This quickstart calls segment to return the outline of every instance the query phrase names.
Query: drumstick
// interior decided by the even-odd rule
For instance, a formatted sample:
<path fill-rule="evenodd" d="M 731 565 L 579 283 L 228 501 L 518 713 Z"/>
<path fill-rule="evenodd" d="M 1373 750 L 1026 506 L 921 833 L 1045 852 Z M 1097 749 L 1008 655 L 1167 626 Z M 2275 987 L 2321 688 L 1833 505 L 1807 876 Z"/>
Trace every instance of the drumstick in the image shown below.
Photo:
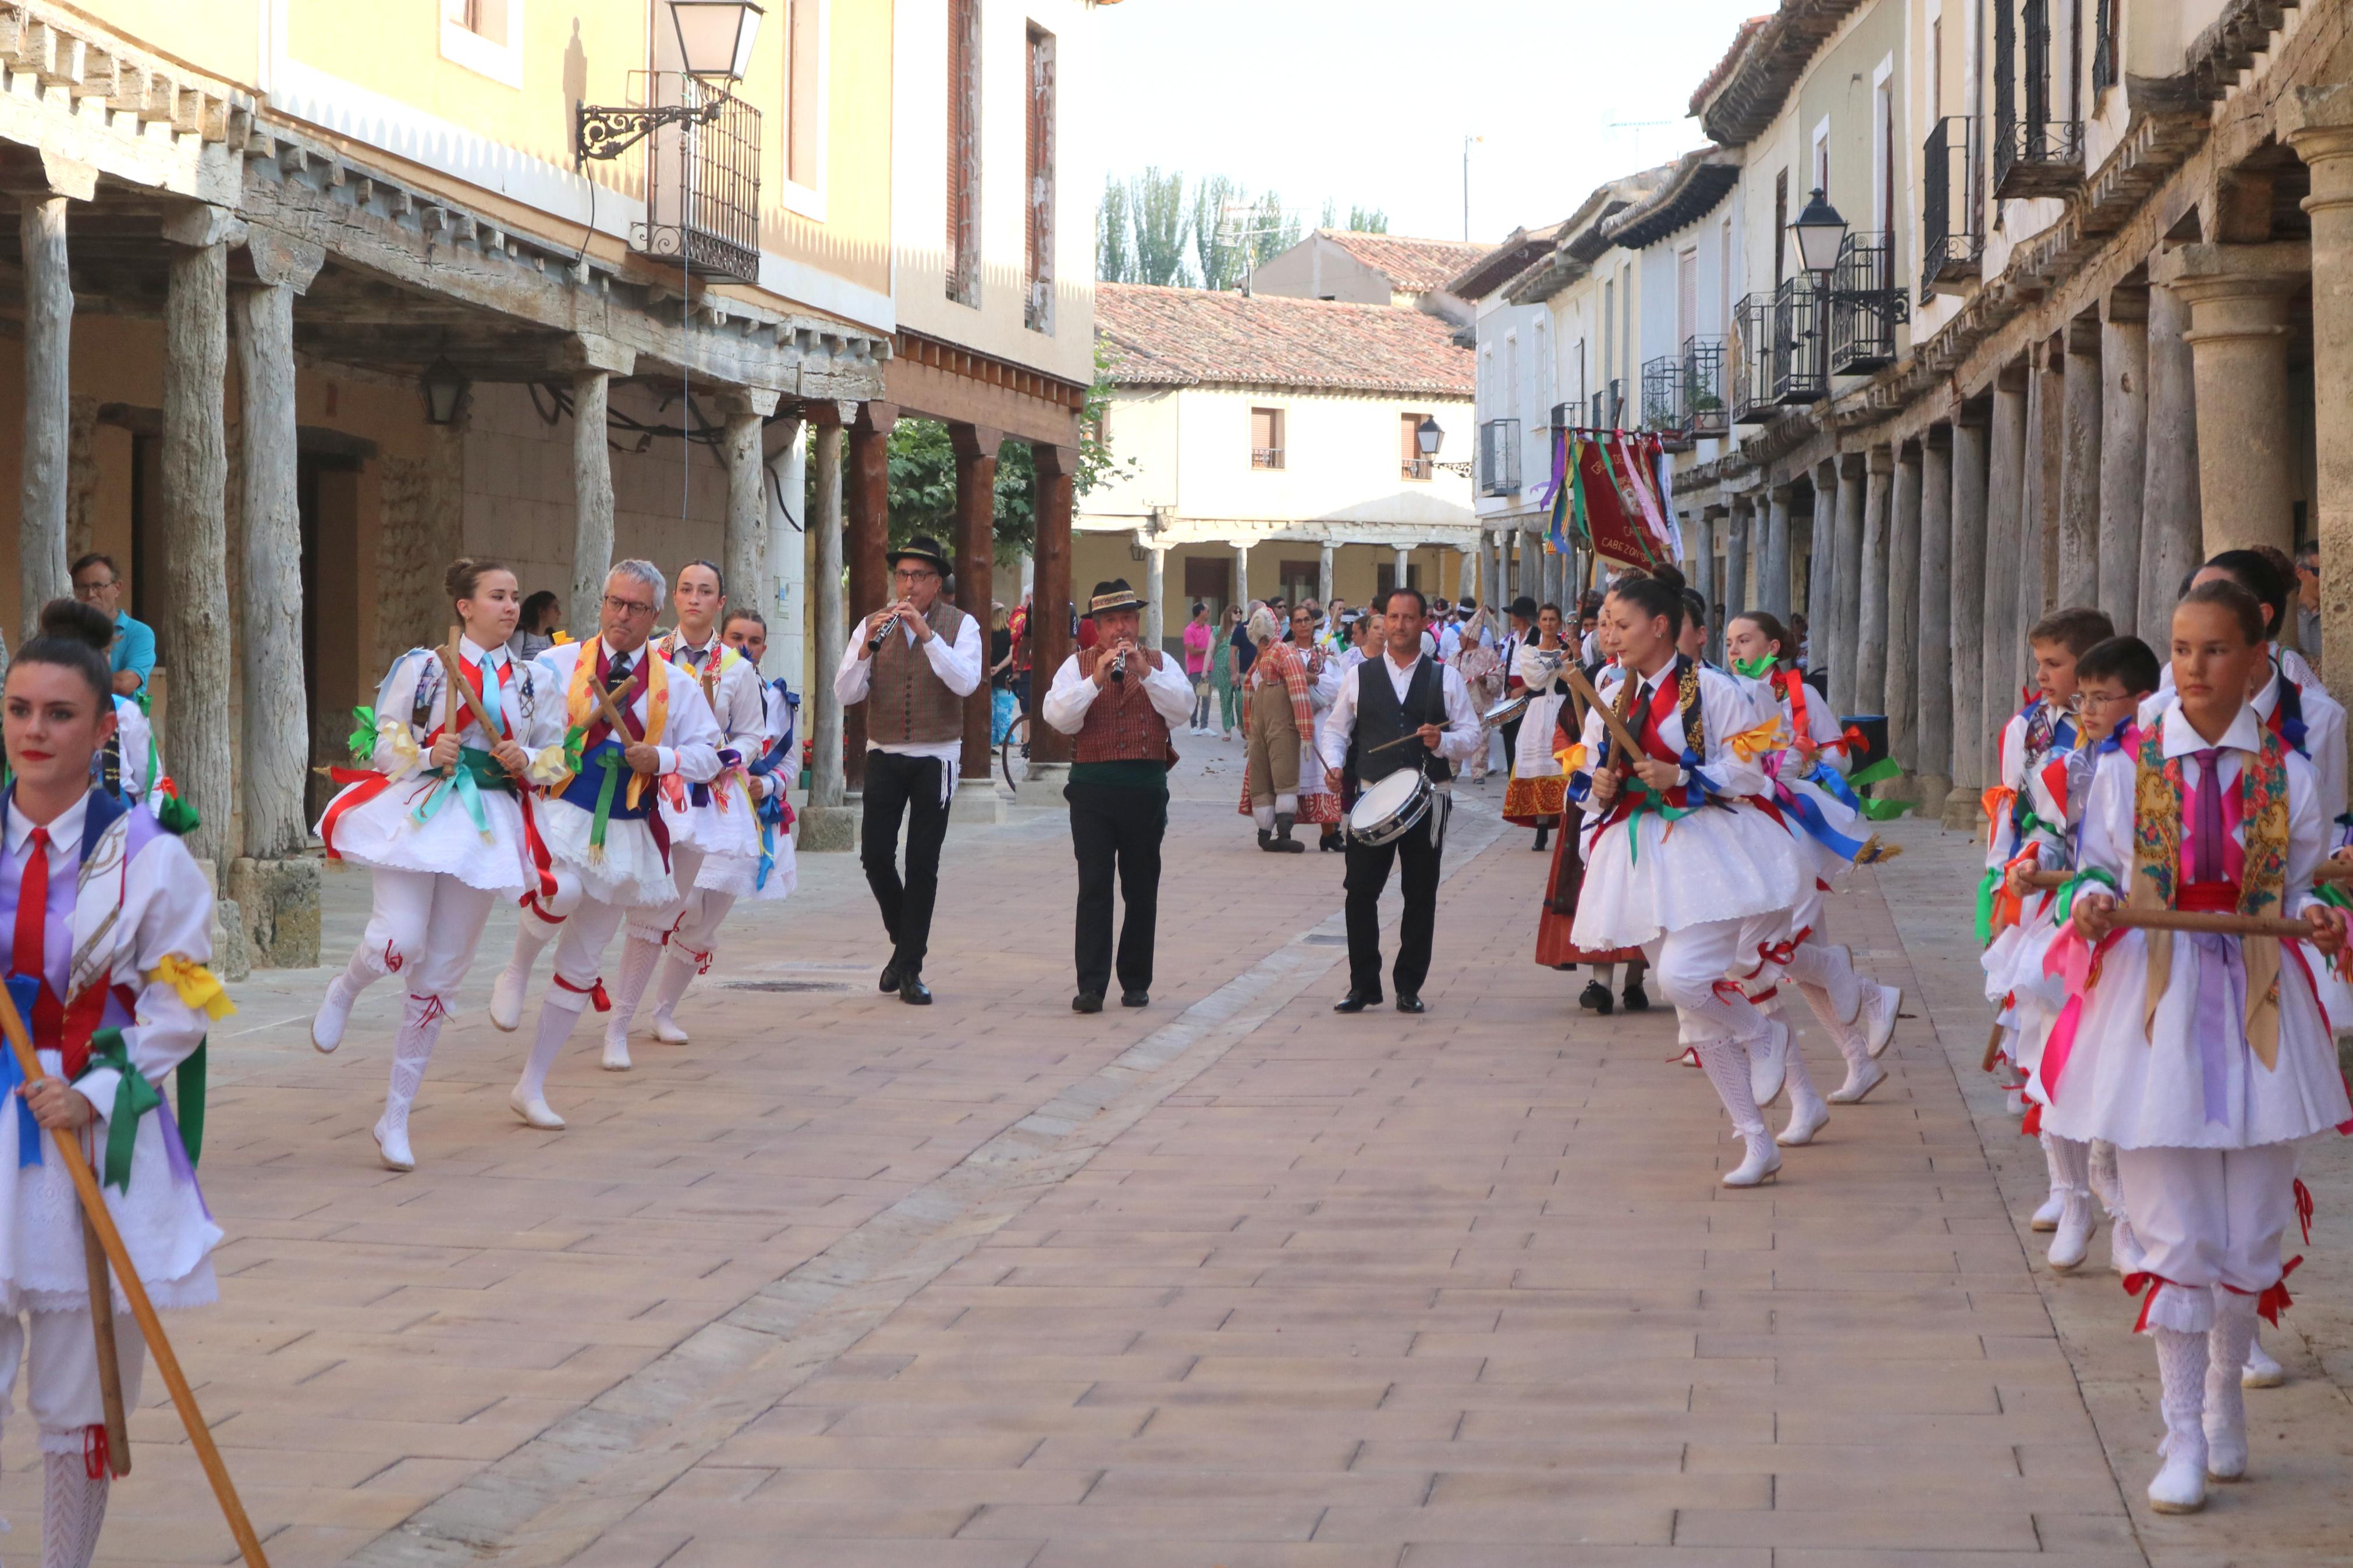
<path fill-rule="evenodd" d="M 1574 693 L 1590 707 L 1600 711 L 1607 731 L 1627 759 L 1638 759 L 1645 755 L 1642 744 L 1614 710 L 1600 698 L 1579 667 L 1568 663 L 1563 667 L 1560 673 Z"/>

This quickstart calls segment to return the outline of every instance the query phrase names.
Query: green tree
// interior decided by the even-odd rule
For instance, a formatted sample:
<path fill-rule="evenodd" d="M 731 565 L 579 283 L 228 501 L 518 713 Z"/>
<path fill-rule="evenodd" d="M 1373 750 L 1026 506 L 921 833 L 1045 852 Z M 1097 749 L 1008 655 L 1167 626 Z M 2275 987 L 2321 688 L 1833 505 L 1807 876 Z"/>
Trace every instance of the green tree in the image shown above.
<path fill-rule="evenodd" d="M 1184 286 L 1191 282 L 1186 253 L 1188 231 L 1195 221 L 1181 174 L 1162 174 L 1156 166 L 1149 166 L 1132 182 L 1127 198 L 1134 243 L 1134 281 L 1150 285 Z"/>
<path fill-rule="evenodd" d="M 1303 233 L 1302 219 L 1297 212 L 1284 209 L 1278 194 L 1270 190 L 1259 197 L 1250 220 L 1253 235 L 1250 244 L 1253 266 L 1256 259 L 1274 256 L 1298 243 Z"/>
<path fill-rule="evenodd" d="M 1250 241 L 1238 233 L 1251 226 L 1248 214 L 1239 210 L 1228 215 L 1228 205 L 1242 204 L 1247 195 L 1239 183 L 1224 175 L 1206 177 L 1196 184 L 1193 208 L 1195 246 L 1203 287 L 1216 291 L 1239 288 L 1246 272 Z"/>
<path fill-rule="evenodd" d="M 1097 215 L 1098 280 L 1109 282 L 1132 282 L 1134 270 L 1129 249 L 1129 226 L 1126 188 L 1116 178 L 1107 177 L 1105 189 Z"/>
<path fill-rule="evenodd" d="M 1351 205 L 1348 226 L 1353 232 L 1385 234 L 1388 232 L 1388 225 L 1385 210 Z"/>

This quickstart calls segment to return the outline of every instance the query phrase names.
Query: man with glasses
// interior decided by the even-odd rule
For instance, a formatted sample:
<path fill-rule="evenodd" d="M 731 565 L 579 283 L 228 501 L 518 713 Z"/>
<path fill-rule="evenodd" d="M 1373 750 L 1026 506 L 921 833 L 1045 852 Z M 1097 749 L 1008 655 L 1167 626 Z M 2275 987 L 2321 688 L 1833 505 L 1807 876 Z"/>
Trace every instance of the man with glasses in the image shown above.
<path fill-rule="evenodd" d="M 897 600 L 863 620 L 833 679 L 836 696 L 844 707 L 867 704 L 867 742 L 860 859 L 893 949 L 879 984 L 910 1005 L 929 1005 L 933 997 L 921 978 L 936 895 L 938 866 L 963 745 L 965 700 L 981 685 L 985 667 L 983 637 L 977 621 L 941 597 L 950 563 L 938 541 L 920 534 L 887 556 Z M 902 818 L 908 826 L 903 880 L 896 860 Z"/>
<path fill-rule="evenodd" d="M 104 553 L 89 553 L 73 563 L 70 574 L 75 597 L 106 614 L 115 626 L 115 637 L 109 655 L 113 690 L 119 696 L 135 697 L 143 691 L 155 662 L 155 641 L 152 628 L 121 610 L 121 581 L 113 559 Z"/>
<path fill-rule="evenodd" d="M 548 855 L 536 889 L 525 896 L 511 962 L 493 984 L 490 1012 L 494 1027 L 510 1032 L 518 1026 L 533 965 L 543 947 L 561 934 L 530 1058 L 510 1101 L 514 1112 L 531 1127 L 560 1131 L 565 1123 L 544 1100 L 546 1077 L 562 1046 L 588 1004 L 608 1012 L 600 963 L 611 940 L 632 910 L 668 906 L 678 897 L 668 827 L 659 810 L 663 778 L 706 784 L 719 773 L 722 733 L 698 680 L 646 647 L 665 596 L 667 578 L 649 562 L 628 559 L 615 565 L 605 583 L 596 639 L 553 646 L 533 661 L 549 692 L 565 694 L 565 771 L 533 807 L 532 820 Z M 628 1063 L 607 1053 L 605 1066 L 618 1070 Z"/>

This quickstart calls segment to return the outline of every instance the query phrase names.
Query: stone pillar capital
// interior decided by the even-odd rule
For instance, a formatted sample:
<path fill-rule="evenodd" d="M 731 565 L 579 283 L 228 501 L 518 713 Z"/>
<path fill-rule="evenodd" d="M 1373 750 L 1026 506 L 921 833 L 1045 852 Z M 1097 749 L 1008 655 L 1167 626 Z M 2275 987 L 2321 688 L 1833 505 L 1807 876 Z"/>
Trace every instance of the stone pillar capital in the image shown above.
<path fill-rule="evenodd" d="M 1923 450 L 1948 450 L 1952 443 L 1952 426 L 1948 425 L 1931 425 L 1921 433 L 1920 441 Z"/>
<path fill-rule="evenodd" d="M 2275 242 L 2257 245 L 2188 244 L 2155 258 L 2152 268 L 2154 279 L 2173 289 L 2194 308 L 2224 300 L 2281 300 L 2308 286 L 2310 272 L 2310 247 L 2301 242 Z"/>
<path fill-rule="evenodd" d="M 635 372 L 635 350 L 598 334 L 580 333 L 563 339 L 551 347 L 548 364 L 553 371 L 575 374 L 599 371 L 614 376 L 628 377 Z"/>
<path fill-rule="evenodd" d="M 1867 472 L 1873 476 L 1883 476 L 1893 473 L 1895 463 L 1894 450 L 1891 446 L 1883 444 L 1871 447 L 1864 455 Z"/>
<path fill-rule="evenodd" d="M 2143 283 L 2119 285 L 2108 291 L 2101 302 L 2101 319 L 2111 324 L 2146 323 L 2148 314 L 2149 285 Z"/>
<path fill-rule="evenodd" d="M 324 262 L 323 247 L 266 226 L 248 224 L 241 248 L 232 259 L 234 265 L 250 273 L 250 280 L 269 287 L 285 287 L 299 294 L 306 292 Z"/>
<path fill-rule="evenodd" d="M 2097 359 L 2101 349 L 2101 321 L 2097 314 L 2087 311 L 2070 319 L 2064 331 L 2064 352 L 2068 357 L 2084 356 Z"/>
<path fill-rule="evenodd" d="M 781 392 L 776 389 L 754 387 L 726 387 L 722 389 L 718 400 L 721 408 L 729 418 L 754 417 L 764 419 L 776 414 L 781 400 Z"/>
<path fill-rule="evenodd" d="M 2275 109 L 2275 131 L 2287 142 L 2308 165 L 2353 154 L 2353 82 L 2295 88 L 2278 100 Z"/>
<path fill-rule="evenodd" d="M 160 231 L 168 242 L 184 247 L 201 249 L 222 244 L 236 245 L 243 240 L 248 226 L 229 209 L 203 202 L 185 201 L 173 203 L 163 219 Z"/>

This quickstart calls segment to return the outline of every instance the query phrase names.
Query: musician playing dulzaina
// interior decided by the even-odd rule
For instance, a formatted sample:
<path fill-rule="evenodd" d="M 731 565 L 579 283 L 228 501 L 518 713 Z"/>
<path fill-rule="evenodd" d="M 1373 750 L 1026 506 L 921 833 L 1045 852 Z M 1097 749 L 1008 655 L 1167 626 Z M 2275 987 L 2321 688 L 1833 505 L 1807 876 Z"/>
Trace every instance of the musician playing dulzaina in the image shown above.
<path fill-rule="evenodd" d="M 1124 900 L 1125 920 L 1118 933 L 1115 965 L 1123 1006 L 1145 1007 L 1153 978 L 1161 846 L 1167 823 L 1167 772 L 1176 760 L 1169 730 L 1192 713 L 1193 693 L 1182 669 L 1161 651 L 1137 646 L 1143 602 L 1124 578 L 1097 584 L 1089 606 L 1098 640 L 1067 657 L 1040 703 L 1040 715 L 1057 731 L 1077 736 L 1066 795 L 1079 878 L 1075 931 L 1077 984 L 1073 1010 L 1099 1013 L 1113 973 L 1114 877 Z"/>

